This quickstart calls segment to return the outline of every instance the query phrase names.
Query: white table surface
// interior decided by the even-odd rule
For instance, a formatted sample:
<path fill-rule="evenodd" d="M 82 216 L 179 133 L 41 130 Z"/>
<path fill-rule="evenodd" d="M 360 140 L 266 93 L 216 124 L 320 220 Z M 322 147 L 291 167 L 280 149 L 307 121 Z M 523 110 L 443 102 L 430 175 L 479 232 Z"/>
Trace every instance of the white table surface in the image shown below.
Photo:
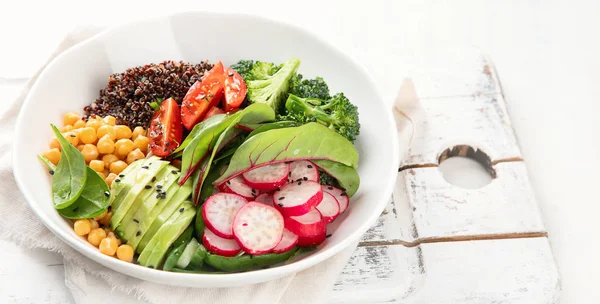
<path fill-rule="evenodd" d="M 595 190 L 600 179 L 600 147 L 597 143 L 600 121 L 597 117 L 600 89 L 598 71 L 600 67 L 600 39 L 598 35 L 600 3 L 596 1 L 560 3 L 553 1 L 361 1 L 357 3 L 342 1 L 295 1 L 293 9 L 285 8 L 287 3 L 270 1 L 228 1 L 224 3 L 193 1 L 186 3 L 145 1 L 141 4 L 126 4 L 121 1 L 100 1 L 89 7 L 84 2 L 59 0 L 33 4 L 14 1 L 9 9 L 4 3 L 0 16 L 0 100 L 12 100 L 26 80 L 45 59 L 65 33 L 76 24 L 114 24 L 131 18 L 144 17 L 167 11 L 194 9 L 222 10 L 229 9 L 263 15 L 296 23 L 320 34 L 367 65 L 391 104 L 399 85 L 398 79 L 408 75 L 402 69 L 404 59 L 450 44 L 476 45 L 490 55 L 498 70 L 516 132 L 526 160 L 562 278 L 562 303 L 598 303 L 600 296 L 594 289 L 600 280 L 600 261 L 597 257 L 600 247 L 595 240 L 599 202 Z M 0 303 L 64 303 L 72 300 L 65 286 L 61 258 L 53 253 L 19 248 L 12 244 L 0 242 Z"/>

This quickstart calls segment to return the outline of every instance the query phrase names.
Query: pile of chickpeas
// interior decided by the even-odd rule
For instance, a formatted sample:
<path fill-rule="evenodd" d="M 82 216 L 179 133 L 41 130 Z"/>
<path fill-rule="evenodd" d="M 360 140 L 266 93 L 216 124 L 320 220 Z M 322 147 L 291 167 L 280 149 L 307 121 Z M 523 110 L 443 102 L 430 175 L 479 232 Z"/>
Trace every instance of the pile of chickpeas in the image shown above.
<path fill-rule="evenodd" d="M 63 115 L 63 126 L 59 129 L 65 139 L 79 150 L 83 155 L 87 165 L 98 173 L 110 187 L 120 173 L 130 164 L 136 160 L 145 158 L 148 149 L 149 139 L 144 128 L 138 126 L 132 130 L 126 125 L 116 125 L 116 117 L 108 116 L 103 118 L 98 116 L 90 117 L 86 122 L 78 113 L 70 112 Z M 85 237 L 89 243 L 99 248 L 100 252 L 109 256 L 116 256 L 122 261 L 132 262 L 134 251 L 132 247 L 121 242 L 110 228 L 109 223 L 113 213 L 107 209 L 104 213 L 92 219 L 78 219 L 74 221 L 74 231 L 78 236 Z M 57 165 L 61 157 L 61 147 L 56 137 L 50 141 L 50 149 L 43 154 L 52 164 Z"/>

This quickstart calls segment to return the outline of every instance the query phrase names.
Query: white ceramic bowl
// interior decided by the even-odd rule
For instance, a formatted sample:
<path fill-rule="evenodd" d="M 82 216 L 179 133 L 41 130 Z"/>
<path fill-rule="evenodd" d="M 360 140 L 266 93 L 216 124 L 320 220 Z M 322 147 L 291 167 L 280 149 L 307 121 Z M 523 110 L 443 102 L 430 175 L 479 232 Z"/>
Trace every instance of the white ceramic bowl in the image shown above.
<path fill-rule="evenodd" d="M 306 269 L 326 260 L 350 245 L 354 244 L 375 221 L 390 199 L 399 163 L 399 154 L 395 128 L 391 112 L 384 102 L 373 80 L 361 65 L 313 34 L 286 24 L 247 15 L 188 12 L 109 29 L 81 43 L 62 54 L 48 65 L 30 91 L 18 117 L 13 150 L 14 174 L 18 185 L 31 207 L 48 228 L 69 245 L 91 259 L 109 268 L 137 278 L 164 284 L 195 287 L 230 287 L 267 281 Z M 56 212 L 51 201 L 50 177 L 42 164 L 37 160 L 36 155 L 46 150 L 52 134 L 49 123 L 60 124 L 63 112 L 80 111 L 96 98 L 100 89 L 104 87 L 110 74 L 123 71 L 128 67 L 158 62 L 169 59 L 196 62 L 207 59 L 213 62 L 221 59 L 227 66 L 241 59 L 252 59 L 273 62 L 282 62 L 291 57 L 301 58 L 300 72 L 308 77 L 323 76 L 333 92 L 344 92 L 360 109 L 361 133 L 356 145 L 360 154 L 359 171 L 361 183 L 358 193 L 353 197 L 348 211 L 341 216 L 330 229 L 333 235 L 313 252 L 290 264 L 263 270 L 242 273 L 218 275 L 172 273 L 142 267 L 105 256 L 83 239 L 75 235 L 69 223 Z"/>

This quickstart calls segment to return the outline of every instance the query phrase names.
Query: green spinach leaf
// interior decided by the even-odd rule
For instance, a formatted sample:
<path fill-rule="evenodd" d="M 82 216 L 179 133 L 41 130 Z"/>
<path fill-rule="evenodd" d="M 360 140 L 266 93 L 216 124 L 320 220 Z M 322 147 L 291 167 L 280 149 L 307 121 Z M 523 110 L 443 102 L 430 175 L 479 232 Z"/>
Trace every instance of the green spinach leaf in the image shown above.
<path fill-rule="evenodd" d="M 92 218 L 101 214 L 108 208 L 110 200 L 110 192 L 107 184 L 98 173 L 89 167 L 87 167 L 87 180 L 83 191 L 76 201 L 68 207 L 57 211 L 63 216 L 70 219 Z"/>
<path fill-rule="evenodd" d="M 62 209 L 68 207 L 74 203 L 81 194 L 85 185 L 87 177 L 87 173 L 85 160 L 81 152 L 67 141 L 55 126 L 51 126 L 61 146 L 61 158 L 54 172 L 52 179 L 52 185 L 53 201 L 55 209 Z"/>
<path fill-rule="evenodd" d="M 358 189 L 360 182 L 360 178 L 357 171 L 353 168 L 334 161 L 326 160 L 313 160 L 314 163 L 321 169 L 336 179 L 341 187 L 344 188 L 348 196 L 351 197 L 355 194 Z"/>

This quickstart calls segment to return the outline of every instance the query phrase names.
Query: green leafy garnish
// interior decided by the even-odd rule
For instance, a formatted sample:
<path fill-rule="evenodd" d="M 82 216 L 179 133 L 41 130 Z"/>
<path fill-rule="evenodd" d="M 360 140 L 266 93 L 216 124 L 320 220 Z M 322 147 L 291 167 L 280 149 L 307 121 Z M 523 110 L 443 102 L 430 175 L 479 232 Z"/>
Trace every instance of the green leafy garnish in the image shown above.
<path fill-rule="evenodd" d="M 51 125 L 52 129 L 56 136 L 61 146 L 61 158 L 54 171 L 52 179 L 52 185 L 53 201 L 55 209 L 62 209 L 68 207 L 74 203 L 81 194 L 84 188 L 87 178 L 87 172 L 85 160 L 81 152 L 67 141 L 60 132 L 56 126 Z"/>

